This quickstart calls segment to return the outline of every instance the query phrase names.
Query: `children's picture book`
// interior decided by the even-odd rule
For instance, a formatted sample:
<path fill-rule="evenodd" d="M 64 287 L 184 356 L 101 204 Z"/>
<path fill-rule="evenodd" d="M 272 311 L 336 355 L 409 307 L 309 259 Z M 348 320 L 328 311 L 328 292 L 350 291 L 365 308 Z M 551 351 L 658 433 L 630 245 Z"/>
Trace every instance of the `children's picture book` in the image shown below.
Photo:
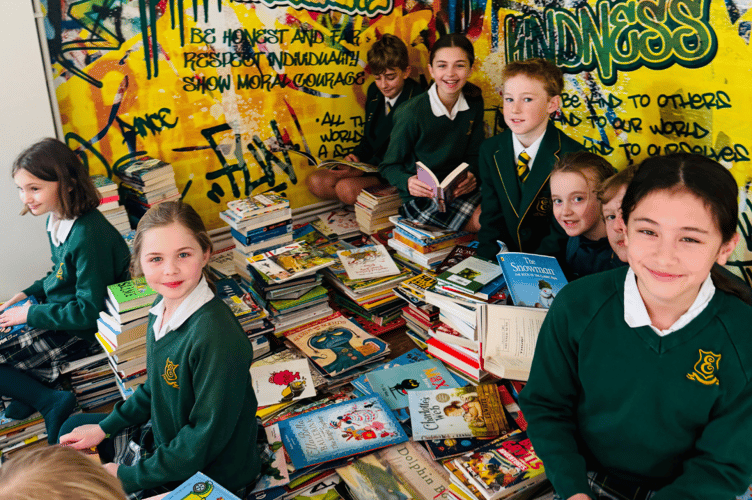
<path fill-rule="evenodd" d="M 395 275 L 400 274 L 400 271 L 383 245 L 368 245 L 361 247 L 352 249 L 340 250 L 336 253 L 340 259 L 349 279 L 369 279 Z"/>
<path fill-rule="evenodd" d="M 146 282 L 145 278 L 142 276 L 123 282 L 110 285 L 106 288 L 111 304 L 115 307 L 117 311 L 122 312 L 151 304 L 155 300 L 156 292 Z"/>
<path fill-rule="evenodd" d="M 505 417 L 496 386 L 492 384 L 481 384 L 477 385 L 451 389 L 419 390 L 408 392 L 409 406 L 414 441 L 448 438 L 479 437 L 495 437 L 510 430 Z"/>
<path fill-rule="evenodd" d="M 284 332 L 286 338 L 296 346 L 317 365 L 330 375 L 335 375 L 364 364 L 372 362 L 385 355 L 390 351 L 386 342 L 367 333 L 339 312 L 303 325 Z"/>
<path fill-rule="evenodd" d="M 272 365 L 263 365 L 251 366 L 250 371 L 255 392 L 259 406 L 265 406 L 293 401 L 317 395 L 313 382 L 308 362 L 305 358 L 277 363 Z"/>
<path fill-rule="evenodd" d="M 490 282 L 498 277 L 502 275 L 502 269 L 493 261 L 476 256 L 470 256 L 438 275 L 438 282 L 446 284 L 464 293 L 471 295 L 477 292 Z"/>
<path fill-rule="evenodd" d="M 301 242 L 295 242 L 248 258 L 248 262 L 257 270 L 268 278 L 271 283 L 280 283 L 311 274 L 335 263 L 335 259 L 318 249 Z"/>
<path fill-rule="evenodd" d="M 10 341 L 29 330 L 28 324 L 24 323 L 8 327 L 0 328 L 0 345 Z M 32 305 L 38 304 L 36 298 L 32 295 L 6 308 L 10 309 L 23 306 L 27 304 Z"/>
<path fill-rule="evenodd" d="M 250 197 L 241 199 L 228 201 L 227 204 L 228 209 L 236 218 L 236 220 L 244 220 L 267 213 L 289 208 L 289 200 L 285 197 L 273 192 L 260 194 Z"/>
<path fill-rule="evenodd" d="M 448 491 L 450 480 L 448 472 L 431 458 L 423 446 L 412 441 L 392 446 L 379 450 L 375 454 L 382 462 L 386 463 L 399 479 L 415 492 L 414 500 L 450 500 L 454 498 Z"/>
<path fill-rule="evenodd" d="M 343 207 L 324 214 L 320 214 L 317 219 L 311 223 L 318 231 L 330 238 L 337 237 L 345 237 L 355 234 L 359 234 L 359 227 L 353 207 Z"/>
<path fill-rule="evenodd" d="M 442 389 L 460 387 L 449 371 L 440 361 L 433 359 L 423 361 L 394 367 L 387 370 L 379 370 L 371 372 L 368 376 L 368 382 L 372 391 L 381 396 L 392 410 L 396 410 L 408 408 L 408 392 L 415 390 Z M 403 419 L 398 413 L 398 418 Z M 409 414 L 405 416 L 409 418 Z"/>
<path fill-rule="evenodd" d="M 446 257 L 439 265 L 434 272 L 440 274 L 470 257 L 476 255 L 478 249 L 469 247 L 465 245 L 456 245 Z"/>
<path fill-rule="evenodd" d="M 258 481 L 253 491 L 254 493 L 285 485 L 290 482 L 287 460 L 280 433 L 279 428 L 277 424 L 271 424 L 264 427 L 268 445 L 271 449 L 273 456 L 271 461 L 266 468 L 264 473 Z"/>
<path fill-rule="evenodd" d="M 539 331 L 547 313 L 547 309 L 494 304 L 489 304 L 486 308 L 486 322 L 487 326 L 484 337 L 481 341 L 483 346 L 483 365 L 485 370 L 500 378 L 527 381 L 529 376 L 536 343 Z"/>
<path fill-rule="evenodd" d="M 567 280 L 556 258 L 549 256 L 517 252 L 500 252 L 496 257 L 505 277 L 511 300 L 515 306 L 523 306 L 543 308 L 549 308 L 558 292 L 567 284 Z"/>
<path fill-rule="evenodd" d="M 378 167 L 376 166 L 361 162 L 354 162 L 341 159 L 320 159 L 314 155 L 308 152 L 291 149 L 289 151 L 305 157 L 311 165 L 317 168 L 323 168 L 335 170 L 340 169 L 343 167 L 350 167 L 369 173 L 378 173 Z"/>
<path fill-rule="evenodd" d="M 228 490 L 211 479 L 201 472 L 197 472 L 192 476 L 168 494 L 161 500 L 181 500 L 190 499 L 213 500 L 241 500 Z"/>
<path fill-rule="evenodd" d="M 347 401 L 279 422 L 283 443 L 296 469 L 353 455 L 408 441 L 408 437 L 384 401 L 378 396 L 374 395 Z"/>
<path fill-rule="evenodd" d="M 353 497 L 359 500 L 408 499 L 419 499 L 418 492 L 409 487 L 395 472 L 390 464 L 375 454 L 372 454 L 359 458 L 348 465 L 335 469 L 347 485 Z"/>
<path fill-rule="evenodd" d="M 456 466 L 478 489 L 486 500 L 495 500 L 501 498 L 507 498 L 513 494 L 537 485 L 546 479 L 543 463 L 536 454 L 529 439 L 524 431 L 517 430 L 496 441 L 495 447 L 487 451 L 480 452 L 476 451 L 465 454 L 452 460 Z"/>
<path fill-rule="evenodd" d="M 440 182 L 432 171 L 426 165 L 419 161 L 416 161 L 416 171 L 418 180 L 428 185 L 433 192 L 433 196 L 438 203 L 440 212 L 446 212 L 446 207 L 454 198 L 454 192 L 457 186 L 468 177 L 469 169 L 469 165 L 463 162 L 448 174 Z"/>

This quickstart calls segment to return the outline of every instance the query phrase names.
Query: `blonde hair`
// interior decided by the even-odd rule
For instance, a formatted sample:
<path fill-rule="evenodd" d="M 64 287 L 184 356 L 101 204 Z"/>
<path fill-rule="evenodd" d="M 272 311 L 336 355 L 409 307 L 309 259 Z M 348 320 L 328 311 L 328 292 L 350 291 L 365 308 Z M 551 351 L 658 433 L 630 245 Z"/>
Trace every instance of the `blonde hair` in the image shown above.
<path fill-rule="evenodd" d="M 168 226 L 176 223 L 181 225 L 193 234 L 200 246 L 202 251 L 212 253 L 213 245 L 200 215 L 188 204 L 181 201 L 164 202 L 150 208 L 139 221 L 135 234 L 131 259 L 131 274 L 133 278 L 143 276 L 143 271 L 140 263 L 144 234 L 151 229 Z M 212 290 L 216 291 L 205 265 L 203 274 Z"/>
<path fill-rule="evenodd" d="M 636 165 L 631 165 L 602 181 L 599 186 L 596 194 L 603 205 L 611 201 L 622 187 L 628 186 L 635 174 L 636 169 Z"/>
<path fill-rule="evenodd" d="M 585 151 L 579 151 L 572 153 L 566 154 L 553 165 L 551 172 L 551 177 L 556 173 L 577 173 L 585 177 L 588 182 L 592 181 L 596 188 L 603 183 L 604 180 L 614 175 L 615 171 L 613 167 L 608 161 L 596 154 Z"/>
<path fill-rule="evenodd" d="M 80 452 L 68 447 L 58 446 L 51 446 L 12 456 L 0 469 L 0 497 L 4 500 L 125 500 L 126 496 L 118 479 L 110 474 L 100 465 Z"/>

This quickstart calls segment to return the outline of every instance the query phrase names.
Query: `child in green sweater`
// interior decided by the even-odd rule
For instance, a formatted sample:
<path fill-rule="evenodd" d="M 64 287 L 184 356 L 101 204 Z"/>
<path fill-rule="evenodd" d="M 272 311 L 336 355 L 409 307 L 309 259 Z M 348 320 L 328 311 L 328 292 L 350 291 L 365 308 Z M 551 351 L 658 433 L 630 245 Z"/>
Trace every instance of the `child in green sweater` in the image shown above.
<path fill-rule="evenodd" d="M 72 393 L 54 390 L 45 385 L 58 377 L 62 363 L 85 357 L 93 346 L 99 312 L 105 308 L 106 286 L 129 279 L 128 265 L 130 254 L 124 239 L 98 210 L 99 196 L 86 168 L 75 153 L 59 140 L 47 138 L 29 147 L 18 156 L 11 169 L 25 212 L 37 216 L 48 214 L 47 228 L 51 249 L 52 269 L 47 275 L 0 306 L 0 329 L 27 323 L 31 330 L 0 344 L 0 395 L 14 399 L 4 413 L 8 418 L 21 419 L 28 417 L 37 409 L 44 417 L 49 442 L 54 443 L 61 425 L 73 411 L 76 401 Z M 8 307 L 33 295 L 40 304 Z"/>
<path fill-rule="evenodd" d="M 190 206 L 180 202 L 165 202 L 149 210 L 140 221 L 136 232 L 132 266 L 134 276 L 144 275 L 147 282 L 159 295 L 150 312 L 146 346 L 148 379 L 129 399 L 116 405 L 111 415 L 89 414 L 72 416 L 63 427 L 59 443 L 83 450 L 99 445 L 100 455 L 110 462 L 104 467 L 120 479 L 126 492 L 144 497 L 172 489 L 199 470 L 243 498 L 246 488 L 257 479 L 261 464 L 257 447 L 256 399 L 249 372 L 252 356 L 251 344 L 230 308 L 215 294 L 207 278 L 206 267 L 213 246 L 199 215 Z M 133 454 L 134 444 L 128 445 L 129 439 L 140 446 L 140 453 Z"/>
<path fill-rule="evenodd" d="M 737 244 L 737 185 L 730 172 L 717 163 L 699 155 L 678 154 L 644 160 L 627 189 L 621 207 L 626 229 L 628 266 L 585 277 L 567 285 L 555 298 L 539 333 L 530 379 L 520 396 L 520 405 L 529 423 L 528 432 L 560 499 L 701 500 L 728 500 L 744 491 L 752 477 L 752 418 L 752 343 L 748 334 L 752 308 L 735 295 L 713 266 L 724 264 Z"/>

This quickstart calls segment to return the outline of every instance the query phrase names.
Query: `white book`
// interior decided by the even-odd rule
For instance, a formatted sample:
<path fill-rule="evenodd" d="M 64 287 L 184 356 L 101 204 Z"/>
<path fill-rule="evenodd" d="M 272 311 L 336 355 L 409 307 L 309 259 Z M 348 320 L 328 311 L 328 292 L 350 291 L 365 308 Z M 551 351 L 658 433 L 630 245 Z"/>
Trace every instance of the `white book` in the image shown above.
<path fill-rule="evenodd" d="M 547 312 L 546 308 L 534 308 L 493 304 L 486 307 L 487 323 L 487 328 L 483 333 L 483 362 L 485 370 L 500 378 L 527 381 L 529 375 L 538 334 Z"/>

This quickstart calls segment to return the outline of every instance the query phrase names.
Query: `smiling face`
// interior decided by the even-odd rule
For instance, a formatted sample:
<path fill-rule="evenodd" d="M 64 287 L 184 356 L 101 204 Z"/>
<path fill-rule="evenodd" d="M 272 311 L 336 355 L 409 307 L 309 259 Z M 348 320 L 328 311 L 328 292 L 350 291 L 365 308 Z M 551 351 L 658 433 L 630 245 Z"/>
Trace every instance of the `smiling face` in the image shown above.
<path fill-rule="evenodd" d="M 459 97 L 461 91 L 471 74 L 472 68 L 468 56 L 464 50 L 458 47 L 445 47 L 437 50 L 435 54 L 432 62 L 429 66 L 429 71 L 436 84 L 439 97 L 444 104 L 453 106 Z"/>
<path fill-rule="evenodd" d="M 401 70 L 398 68 L 389 68 L 385 71 L 375 76 L 375 83 L 377 87 L 388 100 L 399 96 L 404 86 L 405 81 L 408 77 L 412 69 L 408 66 L 405 70 Z"/>
<path fill-rule="evenodd" d="M 39 178 L 24 169 L 20 169 L 15 173 L 14 180 L 18 187 L 19 191 L 19 196 L 22 202 L 32 214 L 36 216 L 51 212 L 55 213 L 59 218 L 61 211 L 61 204 L 59 196 L 59 182 L 55 181 L 46 181 Z"/>
<path fill-rule="evenodd" d="M 605 224 L 606 232 L 611 248 L 617 256 L 622 262 L 627 262 L 627 252 L 625 239 L 626 233 L 626 228 L 622 219 L 621 206 L 622 202 L 627 186 L 623 185 L 616 193 L 610 201 L 602 205 L 602 211 Z"/>
<path fill-rule="evenodd" d="M 554 217 L 570 238 L 581 235 L 594 241 L 606 236 L 604 223 L 601 214 L 600 204 L 594 192 L 594 182 L 581 173 L 577 172 L 563 172 L 559 171 L 550 176 L 550 185 Z"/>
<path fill-rule="evenodd" d="M 204 252 L 195 236 L 181 224 L 173 223 L 169 225 L 151 228 L 144 233 L 141 249 L 140 262 L 147 283 L 158 293 L 164 297 L 166 310 L 173 312 L 195 288 L 201 280 L 203 267 L 207 264 L 210 254 L 208 250 Z"/>
<path fill-rule="evenodd" d="M 550 114 L 559 109 L 559 96 L 550 97 L 546 91 L 543 82 L 537 79 L 528 77 L 522 73 L 509 78 L 504 82 L 503 99 L 503 113 L 506 124 L 518 138 L 524 147 L 528 147 L 545 132 Z"/>
<path fill-rule="evenodd" d="M 686 312 L 695 300 L 714 263 L 724 264 L 738 242 L 738 233 L 729 242 L 723 243 L 720 230 L 710 211 L 700 198 L 686 191 L 658 191 L 645 196 L 630 213 L 627 223 L 627 251 L 628 261 L 637 278 L 637 285 L 651 318 L 655 321 L 654 311 L 668 310 L 677 311 L 677 317 Z"/>

